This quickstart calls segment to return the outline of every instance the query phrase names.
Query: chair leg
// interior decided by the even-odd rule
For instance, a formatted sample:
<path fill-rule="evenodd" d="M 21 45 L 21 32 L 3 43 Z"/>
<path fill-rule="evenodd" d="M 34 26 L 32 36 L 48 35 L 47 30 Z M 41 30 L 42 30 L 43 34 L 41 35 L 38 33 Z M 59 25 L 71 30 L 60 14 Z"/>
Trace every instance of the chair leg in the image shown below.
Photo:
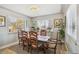
<path fill-rule="evenodd" d="M 44 55 L 46 53 L 46 49 L 43 43 L 42 47 Z"/>
<path fill-rule="evenodd" d="M 29 53 L 29 48 L 27 46 L 27 50 Z"/>
<path fill-rule="evenodd" d="M 27 50 L 29 53 L 29 46 L 27 44 Z"/>
<path fill-rule="evenodd" d="M 30 53 L 32 53 L 32 46 L 30 49 Z"/>
<path fill-rule="evenodd" d="M 56 54 L 56 47 L 54 50 L 54 54 Z"/>
<path fill-rule="evenodd" d="M 24 45 L 24 40 L 23 43 L 23 51 L 24 49 L 25 46 Z"/>
<path fill-rule="evenodd" d="M 23 48 L 24 51 L 24 45 L 22 46 Z"/>
<path fill-rule="evenodd" d="M 19 40 L 19 44 L 20 46 L 20 42 Z"/>
<path fill-rule="evenodd" d="M 46 49 L 44 47 L 44 54 L 46 54 Z"/>
<path fill-rule="evenodd" d="M 37 48 L 37 53 L 39 53 L 39 48 Z"/>
<path fill-rule="evenodd" d="M 19 41 L 19 46 L 20 44 L 20 39 Z"/>

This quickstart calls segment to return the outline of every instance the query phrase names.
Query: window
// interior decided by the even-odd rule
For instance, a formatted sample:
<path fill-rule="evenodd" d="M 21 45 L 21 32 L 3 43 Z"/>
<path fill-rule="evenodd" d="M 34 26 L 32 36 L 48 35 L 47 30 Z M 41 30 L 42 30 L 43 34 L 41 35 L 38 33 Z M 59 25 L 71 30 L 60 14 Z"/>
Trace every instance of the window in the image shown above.
<path fill-rule="evenodd" d="M 77 21 L 77 10 L 76 12 L 77 8 L 76 10 L 76 5 L 70 5 L 70 6 L 67 12 L 67 23 L 66 21 L 67 25 L 67 28 L 66 26 L 67 30 L 67 33 L 71 36 L 76 39 L 77 33 L 77 27 L 76 29 L 77 25 L 76 27 Z"/>
<path fill-rule="evenodd" d="M 37 26 L 40 28 L 48 28 L 49 26 L 49 20 L 37 20 Z"/>
<path fill-rule="evenodd" d="M 9 26 L 9 32 L 16 32 L 17 26 L 16 28 L 16 23 L 11 23 Z"/>
<path fill-rule="evenodd" d="M 24 26 L 23 28 L 24 24 L 23 19 L 21 18 L 17 18 L 10 16 L 9 15 L 8 26 L 9 32 L 17 32 L 18 29 L 24 29 Z"/>

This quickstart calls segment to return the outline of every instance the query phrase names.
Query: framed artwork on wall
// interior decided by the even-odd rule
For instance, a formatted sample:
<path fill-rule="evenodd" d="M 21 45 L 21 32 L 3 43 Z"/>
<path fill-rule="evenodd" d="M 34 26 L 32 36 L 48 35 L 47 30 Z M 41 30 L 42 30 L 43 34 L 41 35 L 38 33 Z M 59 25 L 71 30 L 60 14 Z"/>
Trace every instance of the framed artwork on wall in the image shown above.
<path fill-rule="evenodd" d="M 5 16 L 0 16 L 0 27 L 4 27 L 6 25 L 6 21 Z"/>
<path fill-rule="evenodd" d="M 60 28 L 62 25 L 62 19 L 55 19 L 54 22 L 54 28 Z"/>

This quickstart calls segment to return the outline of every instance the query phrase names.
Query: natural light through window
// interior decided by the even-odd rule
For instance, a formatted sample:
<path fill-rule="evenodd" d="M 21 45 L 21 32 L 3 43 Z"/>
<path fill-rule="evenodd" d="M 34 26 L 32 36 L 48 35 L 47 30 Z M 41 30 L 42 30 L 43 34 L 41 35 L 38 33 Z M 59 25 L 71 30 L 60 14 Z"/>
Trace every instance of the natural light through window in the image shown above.
<path fill-rule="evenodd" d="M 76 39 L 77 34 L 76 30 L 77 32 L 77 25 L 76 27 L 77 21 L 76 23 L 77 17 L 76 11 L 77 13 L 76 9 L 76 5 L 71 5 L 68 10 L 67 13 L 67 31 L 69 35 Z"/>
<path fill-rule="evenodd" d="M 37 26 L 40 28 L 48 28 L 49 26 L 49 20 L 37 20 Z"/>

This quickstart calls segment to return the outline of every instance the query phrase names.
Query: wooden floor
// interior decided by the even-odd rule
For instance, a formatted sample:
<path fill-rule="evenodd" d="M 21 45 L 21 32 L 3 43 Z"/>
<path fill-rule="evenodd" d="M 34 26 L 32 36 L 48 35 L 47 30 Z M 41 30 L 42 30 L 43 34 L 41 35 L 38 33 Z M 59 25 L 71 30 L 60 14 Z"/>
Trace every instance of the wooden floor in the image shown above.
<path fill-rule="evenodd" d="M 26 51 L 28 50 L 23 50 L 21 45 L 16 45 L 3 49 L 0 50 L 0 54 L 31 54 Z M 58 44 L 57 47 L 56 55 L 57 54 L 67 54 L 67 52 L 64 44 L 60 45 L 62 44 Z M 53 54 L 53 50 L 49 50 L 45 52 L 48 52 L 45 54 Z M 44 54 L 43 51 L 41 51 L 38 53 L 34 51 L 33 50 L 33 54 Z"/>

